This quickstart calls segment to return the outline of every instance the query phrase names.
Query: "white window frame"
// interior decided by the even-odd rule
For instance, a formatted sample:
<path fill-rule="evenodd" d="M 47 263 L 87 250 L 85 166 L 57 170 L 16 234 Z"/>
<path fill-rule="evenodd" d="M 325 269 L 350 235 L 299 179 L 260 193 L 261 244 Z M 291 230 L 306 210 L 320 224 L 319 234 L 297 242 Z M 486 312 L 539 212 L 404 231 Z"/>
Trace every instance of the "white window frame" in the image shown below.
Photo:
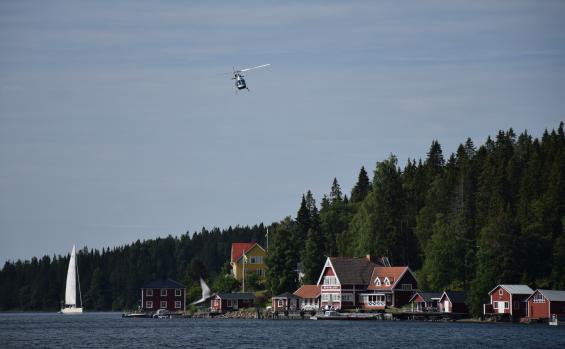
<path fill-rule="evenodd" d="M 167 301 L 160 301 L 160 308 L 162 309 L 166 309 L 167 307 Z"/>
<path fill-rule="evenodd" d="M 175 289 L 175 296 L 182 296 L 182 289 Z"/>
<path fill-rule="evenodd" d="M 495 301 L 493 303 L 493 309 L 498 309 L 498 303 L 499 302 Z"/>
<path fill-rule="evenodd" d="M 324 293 L 321 296 L 321 300 L 323 301 L 327 301 L 326 302 L 330 300 L 330 294 Z"/>
<path fill-rule="evenodd" d="M 262 269 L 256 269 L 255 273 L 256 271 L 256 273 L 259 277 L 263 277 L 264 275 L 264 270 Z"/>
<path fill-rule="evenodd" d="M 182 307 L 182 302 L 180 301 L 175 301 L 175 309 L 181 309 Z"/>
<path fill-rule="evenodd" d="M 153 289 L 147 289 L 146 292 L 146 296 L 153 296 Z"/>
<path fill-rule="evenodd" d="M 545 303 L 545 299 L 542 294 L 538 292 L 533 298 L 533 303 Z"/>
<path fill-rule="evenodd" d="M 505 309 L 509 309 L 509 302 L 507 301 L 504 302 L 504 307 Z"/>
<path fill-rule="evenodd" d="M 278 299 L 277 302 L 277 307 L 284 307 L 284 300 L 280 299 Z"/>
<path fill-rule="evenodd" d="M 377 277 L 375 281 L 375 285 L 377 286 L 381 286 L 381 281 L 379 277 Z"/>
<path fill-rule="evenodd" d="M 353 295 L 351 294 L 342 294 L 341 296 L 341 300 L 345 302 L 352 302 L 353 300 Z"/>
<path fill-rule="evenodd" d="M 384 282 L 385 286 L 389 286 L 391 285 L 390 281 L 388 277 L 385 277 Z"/>
<path fill-rule="evenodd" d="M 226 307 L 233 307 L 233 300 L 228 299 L 227 301 L 226 299 Z"/>
<path fill-rule="evenodd" d="M 324 276 L 324 285 L 338 285 L 336 276 Z"/>
<path fill-rule="evenodd" d="M 160 289 L 160 296 L 167 296 L 167 289 Z"/>
<path fill-rule="evenodd" d="M 153 301 L 146 301 L 145 306 L 145 308 L 150 309 L 154 308 L 153 307 Z"/>
<path fill-rule="evenodd" d="M 504 292 L 502 288 L 500 288 L 498 293 L 501 297 L 502 296 Z"/>

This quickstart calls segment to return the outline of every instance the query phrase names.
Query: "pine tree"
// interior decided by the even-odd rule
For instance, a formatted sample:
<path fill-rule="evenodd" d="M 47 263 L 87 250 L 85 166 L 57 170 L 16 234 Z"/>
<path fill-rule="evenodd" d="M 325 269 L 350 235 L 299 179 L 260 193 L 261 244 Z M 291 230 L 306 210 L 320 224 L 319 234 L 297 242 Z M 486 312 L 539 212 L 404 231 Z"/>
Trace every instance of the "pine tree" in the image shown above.
<path fill-rule="evenodd" d="M 350 201 L 354 203 L 363 201 L 371 189 L 371 185 L 366 170 L 362 166 L 359 173 L 357 182 L 353 188 L 351 193 L 351 197 Z"/>
<path fill-rule="evenodd" d="M 302 266 L 305 274 L 303 282 L 306 284 L 310 284 L 316 282 L 325 261 L 324 250 L 324 243 L 322 234 L 318 231 L 311 229 L 308 232 L 304 250 L 302 256 Z"/>

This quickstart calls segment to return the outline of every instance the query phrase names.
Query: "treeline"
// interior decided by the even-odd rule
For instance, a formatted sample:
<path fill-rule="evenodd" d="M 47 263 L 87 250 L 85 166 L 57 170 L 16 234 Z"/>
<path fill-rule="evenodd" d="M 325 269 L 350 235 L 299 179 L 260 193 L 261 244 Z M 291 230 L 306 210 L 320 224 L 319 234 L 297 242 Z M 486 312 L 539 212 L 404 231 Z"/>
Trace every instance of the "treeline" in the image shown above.
<path fill-rule="evenodd" d="M 100 251 L 93 249 L 84 248 L 76 253 L 84 307 L 89 310 L 109 310 L 134 309 L 138 306 L 141 285 L 156 278 L 172 278 L 186 284 L 189 288 L 197 283 L 200 275 L 214 280 L 229 261 L 232 242 L 253 240 L 264 243 L 266 229 L 262 224 L 251 227 L 236 227 L 223 230 L 217 229 L 210 230 L 203 229 L 199 232 L 192 234 L 186 233 L 179 237 L 167 237 L 135 242 L 130 245 Z M 0 310 L 54 310 L 60 308 L 64 295 L 69 256 L 50 256 L 23 261 L 6 262 L 0 273 Z"/>
<path fill-rule="evenodd" d="M 296 217 L 288 217 L 270 226 L 268 266 L 266 288 L 272 294 L 295 290 L 298 285 L 297 267 L 305 273 L 304 282 L 316 282 L 326 256 L 388 256 L 393 265 L 409 265 L 417 274 L 421 289 L 435 291 L 446 289 L 468 291 L 473 312 L 479 314 L 488 291 L 498 283 L 526 283 L 532 287 L 565 289 L 565 134 L 562 122 L 556 130 L 546 131 L 539 140 L 524 132 L 517 136 L 513 130 L 501 131 L 477 148 L 469 138 L 452 154 L 445 156 L 438 141 L 433 141 L 424 160 L 409 159 L 402 169 L 394 155 L 376 164 L 372 177 L 361 167 L 357 182 L 348 195 L 344 194 L 337 180 L 333 180 L 329 194 L 323 196 L 318 209 L 311 191 L 303 195 Z M 188 233 L 180 237 L 150 240 L 110 250 L 82 250 L 78 256 L 85 306 L 91 309 L 130 308 L 137 306 L 140 285 L 156 277 L 171 277 L 191 285 L 202 274 L 213 280 L 216 290 L 238 287 L 234 280 L 225 277 L 231 242 L 256 240 L 265 246 L 266 226 L 253 226 L 198 232 L 191 237 Z M 63 297 L 68 256 L 6 263 L 0 274 L 0 309 L 55 309 Z"/>
<path fill-rule="evenodd" d="M 473 314 L 480 314 L 489 290 L 499 283 L 525 283 L 532 287 L 565 289 L 565 137 L 562 122 L 557 130 L 546 131 L 539 140 L 525 132 L 517 136 L 512 129 L 499 132 L 494 139 L 489 138 L 477 148 L 469 138 L 452 155 L 444 156 L 439 142 L 433 141 L 424 161 L 409 159 L 402 170 L 394 154 L 376 165 L 371 182 L 364 168 L 360 170 L 357 182 L 349 196 L 343 194 L 338 182 L 334 179 L 329 195 L 323 197 L 318 211 L 311 192 L 303 196 L 302 203 L 295 220 L 288 218 L 279 224 L 273 235 L 269 253 L 268 282 L 274 293 L 291 290 L 297 286 L 296 274 L 291 271 L 301 261 L 306 282 L 316 282 L 325 256 L 362 256 L 366 254 L 389 257 L 393 265 L 408 265 L 417 272 L 421 290 L 463 290 L 468 292 Z"/>

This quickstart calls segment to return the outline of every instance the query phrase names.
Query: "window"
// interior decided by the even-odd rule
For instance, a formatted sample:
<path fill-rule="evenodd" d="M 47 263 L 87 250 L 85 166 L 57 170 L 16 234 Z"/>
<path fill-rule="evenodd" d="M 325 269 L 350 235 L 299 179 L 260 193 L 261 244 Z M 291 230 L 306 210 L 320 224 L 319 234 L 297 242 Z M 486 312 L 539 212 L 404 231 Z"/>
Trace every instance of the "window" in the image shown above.
<path fill-rule="evenodd" d="M 387 294 L 386 297 L 387 302 L 390 302 L 391 300 L 391 295 L 389 294 Z"/>
<path fill-rule="evenodd" d="M 504 302 L 504 307 L 505 309 L 509 309 L 509 302 L 505 301 L 507 302 Z"/>
<path fill-rule="evenodd" d="M 162 296 L 166 296 L 167 294 L 167 289 L 161 289 L 160 291 L 160 295 Z"/>
<path fill-rule="evenodd" d="M 542 294 L 538 292 L 533 298 L 533 303 L 545 303 L 545 299 Z"/>
<path fill-rule="evenodd" d="M 337 285 L 337 278 L 334 276 L 324 276 L 324 285 Z"/>
<path fill-rule="evenodd" d="M 498 293 L 501 297 L 503 294 L 503 290 L 504 289 L 500 288 Z"/>
<path fill-rule="evenodd" d="M 182 302 L 180 301 L 175 301 L 175 309 L 181 309 L 182 305 Z"/>
<path fill-rule="evenodd" d="M 161 301 L 160 304 L 160 308 L 167 308 L 167 301 Z"/>
<path fill-rule="evenodd" d="M 375 285 L 377 286 L 381 286 L 381 281 L 379 277 L 377 277 L 375 281 Z"/>
<path fill-rule="evenodd" d="M 146 292 L 146 296 L 153 296 L 153 289 L 147 289 Z"/>
<path fill-rule="evenodd" d="M 175 296 L 182 296 L 182 290 L 180 289 L 175 289 Z"/>
<path fill-rule="evenodd" d="M 146 301 L 145 307 L 148 309 L 152 309 L 153 307 L 153 302 L 151 301 Z"/>
<path fill-rule="evenodd" d="M 263 277 L 264 275 L 264 270 L 262 269 L 258 269 L 255 271 L 256 273 L 259 277 Z"/>
<path fill-rule="evenodd" d="M 498 309 L 498 303 L 496 300 L 493 304 L 493 308 L 496 309 Z"/>
<path fill-rule="evenodd" d="M 388 277 L 385 277 L 384 282 L 385 286 L 390 286 L 390 281 Z"/>
<path fill-rule="evenodd" d="M 263 263 L 263 257 L 261 256 L 251 256 L 250 259 L 250 263 L 253 264 L 259 264 Z"/>
<path fill-rule="evenodd" d="M 226 306 L 228 307 L 232 307 L 233 305 L 233 301 L 231 300 L 226 300 Z"/>
<path fill-rule="evenodd" d="M 335 301 L 340 302 L 341 300 L 341 294 L 333 294 L 332 296 L 332 300 Z"/>
<path fill-rule="evenodd" d="M 353 295 L 351 294 L 342 294 L 341 296 L 341 300 L 345 302 L 352 302 L 353 300 Z"/>
<path fill-rule="evenodd" d="M 363 295 L 364 303 L 370 306 L 385 306 L 385 296 L 383 295 L 365 295 L 364 297 Z"/>
<path fill-rule="evenodd" d="M 326 301 L 326 302 L 330 300 L 330 295 L 326 293 L 321 295 L 321 299 L 322 301 Z"/>
<path fill-rule="evenodd" d="M 401 288 L 404 290 L 412 290 L 412 284 L 403 284 L 402 283 Z"/>
<path fill-rule="evenodd" d="M 277 300 L 277 307 L 283 307 L 284 305 L 284 301 L 282 299 L 278 299 L 280 300 Z"/>

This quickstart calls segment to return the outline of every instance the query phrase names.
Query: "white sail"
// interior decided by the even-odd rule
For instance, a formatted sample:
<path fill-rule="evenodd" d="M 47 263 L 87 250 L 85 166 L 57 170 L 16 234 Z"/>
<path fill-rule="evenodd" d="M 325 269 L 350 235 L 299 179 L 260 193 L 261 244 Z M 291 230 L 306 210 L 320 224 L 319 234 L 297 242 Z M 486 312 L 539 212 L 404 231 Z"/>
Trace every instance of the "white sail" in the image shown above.
<path fill-rule="evenodd" d="M 65 305 L 69 306 L 76 307 L 77 302 L 76 301 L 76 256 L 75 247 L 73 244 L 73 247 L 70 258 L 69 263 L 67 275 L 66 285 L 65 300 Z"/>
<path fill-rule="evenodd" d="M 65 299 L 64 304 L 61 310 L 61 313 L 66 314 L 81 314 L 83 310 L 82 307 L 82 299 L 78 269 L 75 246 L 73 245 L 69 261 L 66 284 L 65 295 Z M 77 283 L 78 285 L 78 291 L 80 299 L 80 307 L 77 301 Z"/>

